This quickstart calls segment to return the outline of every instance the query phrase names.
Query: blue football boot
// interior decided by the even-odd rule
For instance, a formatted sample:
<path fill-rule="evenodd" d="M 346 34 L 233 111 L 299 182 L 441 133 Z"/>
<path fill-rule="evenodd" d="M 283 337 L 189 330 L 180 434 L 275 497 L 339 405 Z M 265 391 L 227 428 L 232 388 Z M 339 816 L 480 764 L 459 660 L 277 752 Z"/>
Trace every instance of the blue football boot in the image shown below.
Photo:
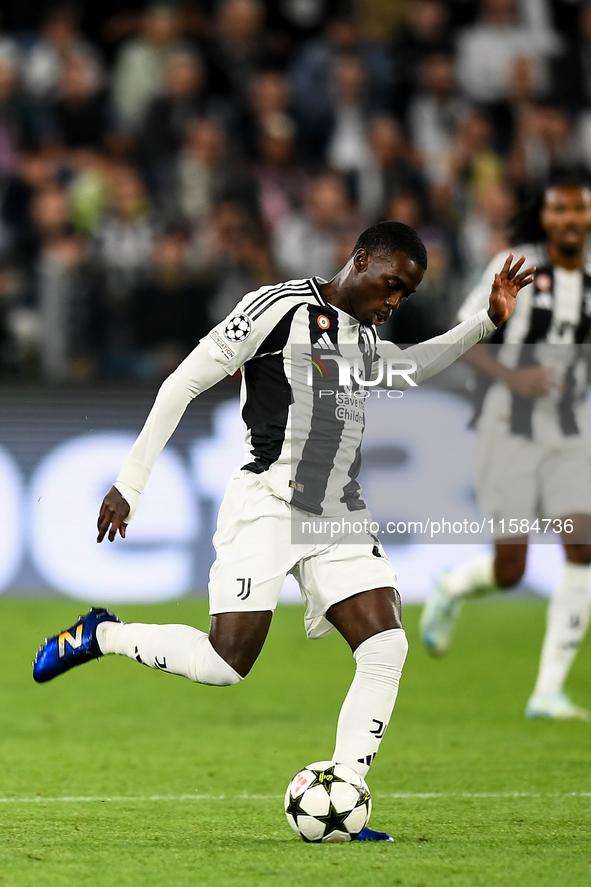
<path fill-rule="evenodd" d="M 96 640 L 96 629 L 98 624 L 104 621 L 121 622 L 111 611 L 103 608 L 92 608 L 85 616 L 81 616 L 74 626 L 47 640 L 40 648 L 33 665 L 33 674 L 34 680 L 40 683 L 50 680 L 73 667 L 97 658 L 103 655 Z"/>
<path fill-rule="evenodd" d="M 371 841 L 394 842 L 394 838 L 387 833 L 375 831 L 366 826 L 359 834 L 355 840 L 360 841 Z"/>

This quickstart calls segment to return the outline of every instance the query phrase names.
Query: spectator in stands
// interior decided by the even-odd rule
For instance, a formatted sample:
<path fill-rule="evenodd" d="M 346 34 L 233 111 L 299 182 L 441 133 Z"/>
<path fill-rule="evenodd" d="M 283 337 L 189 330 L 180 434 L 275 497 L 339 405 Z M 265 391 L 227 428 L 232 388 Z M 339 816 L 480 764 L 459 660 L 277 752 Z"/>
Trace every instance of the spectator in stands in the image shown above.
<path fill-rule="evenodd" d="M 98 341 L 103 353 L 105 371 L 129 373 L 133 346 L 131 294 L 143 278 L 149 265 L 155 233 L 155 227 L 145 186 L 135 170 L 130 167 L 120 167 L 112 172 L 109 209 L 94 236 L 92 247 L 93 266 L 95 271 L 96 305 L 95 322 L 99 331 Z"/>
<path fill-rule="evenodd" d="M 389 195 L 400 190 L 414 194 L 424 212 L 427 205 L 427 193 L 425 181 L 417 161 L 417 156 L 403 135 L 400 125 L 393 118 L 384 116 L 373 119 L 369 124 L 368 133 L 370 156 L 369 161 L 359 174 L 357 188 L 359 207 L 368 222 L 374 222 L 383 216 L 386 200 Z"/>
<path fill-rule="evenodd" d="M 396 81 L 396 89 L 394 97 L 394 110 L 400 118 L 406 117 L 409 102 L 417 89 L 425 59 L 434 53 L 450 53 L 452 49 L 452 35 L 449 28 L 449 6 L 442 0 L 409 0 L 406 23 L 392 42 L 391 53 Z"/>
<path fill-rule="evenodd" d="M 351 53 L 342 53 L 334 59 L 333 73 L 331 114 L 327 121 L 330 131 L 326 152 L 326 160 L 330 167 L 342 173 L 355 175 L 368 165 L 370 155 L 367 134 L 367 121 L 371 106 L 368 100 L 366 74 L 359 56 Z"/>
<path fill-rule="evenodd" d="M 258 151 L 260 134 L 266 129 L 266 120 L 275 115 L 282 115 L 291 114 L 291 104 L 289 82 L 285 74 L 277 70 L 266 69 L 258 72 L 253 78 L 249 86 L 248 106 L 239 124 L 239 138 L 245 153 L 251 159 L 256 157 Z"/>
<path fill-rule="evenodd" d="M 48 108 L 48 126 L 44 134 L 45 138 L 61 143 L 68 148 L 102 148 L 109 123 L 107 98 L 102 88 L 96 67 L 84 55 L 71 53 L 62 61 L 59 90 L 56 99 Z"/>
<path fill-rule="evenodd" d="M 33 146 L 36 134 L 33 120 L 26 105 L 22 100 L 18 92 L 17 70 L 14 64 L 7 60 L 0 60 L 0 177 L 4 180 L 12 175 L 16 170 L 20 151 L 24 148 L 29 148 Z"/>
<path fill-rule="evenodd" d="M 454 137 L 452 149 L 449 158 L 449 181 L 456 201 L 465 211 L 480 189 L 491 183 L 497 183 L 503 180 L 504 170 L 502 159 L 493 146 L 494 131 L 490 119 L 486 113 L 475 111 L 459 122 Z"/>
<path fill-rule="evenodd" d="M 296 156 L 296 128 L 292 119 L 284 113 L 277 112 L 268 114 L 261 120 L 258 147 L 258 157 L 254 169 L 254 173 L 258 188 L 258 200 L 263 219 L 272 231 L 276 230 L 291 213 L 300 209 L 308 178 Z"/>
<path fill-rule="evenodd" d="M 168 196 L 174 198 L 174 206 L 166 205 L 166 195 L 160 195 L 160 205 L 165 209 L 167 217 L 184 219 L 194 224 L 202 223 L 212 211 L 214 205 L 223 192 L 230 176 L 230 171 L 227 165 L 227 146 L 224 132 L 217 122 L 208 118 L 197 118 L 188 126 L 182 150 L 176 159 L 173 183 L 174 187 L 169 189 Z"/>
<path fill-rule="evenodd" d="M 140 352 L 134 362 L 134 373 L 145 378 L 163 378 L 173 371 L 200 339 L 207 334 L 210 328 L 206 299 L 207 293 L 200 289 L 194 271 L 187 261 L 187 238 L 182 230 L 175 230 L 156 238 L 153 243 L 150 268 L 147 277 L 133 290 L 132 297 L 133 344 Z"/>
<path fill-rule="evenodd" d="M 564 109 L 554 104 L 540 104 L 532 106 L 523 122 L 513 148 L 509 163 L 509 170 L 513 181 L 523 194 L 532 193 L 542 188 L 549 175 L 558 169 L 577 168 L 584 159 L 578 135 L 568 114 Z"/>
<path fill-rule="evenodd" d="M 79 17 L 74 7 L 64 5 L 49 14 L 42 23 L 40 35 L 24 56 L 22 66 L 23 85 L 28 95 L 38 103 L 57 97 L 62 77 L 62 66 L 64 61 L 71 56 L 84 58 L 91 69 L 93 82 L 103 86 L 103 64 L 97 49 L 85 39 L 81 32 Z"/>
<path fill-rule="evenodd" d="M 509 222 L 516 214 L 518 206 L 513 189 L 504 182 L 491 182 L 483 186 L 477 191 L 475 199 L 463 219 L 459 234 L 459 241 L 464 272 L 463 279 L 463 292 L 469 292 L 480 279 L 489 263 L 496 255 L 510 246 L 507 234 Z"/>
<path fill-rule="evenodd" d="M 141 34 L 125 42 L 120 49 L 116 61 L 113 79 L 112 95 L 119 126 L 126 132 L 137 133 L 151 99 L 160 93 L 164 87 L 166 67 L 169 58 L 186 48 L 180 39 L 180 17 L 178 12 L 173 6 L 157 5 L 151 7 L 143 14 Z"/>
<path fill-rule="evenodd" d="M 260 0 L 221 0 L 217 10 L 214 26 L 214 37 L 208 48 L 208 62 L 210 69 L 210 82 L 215 93 L 231 99 L 238 110 L 243 111 L 247 108 L 249 90 L 252 79 L 261 68 L 273 66 L 276 59 L 268 33 L 265 29 L 265 10 Z"/>
<path fill-rule="evenodd" d="M 34 307 L 38 321 L 38 347 L 42 377 L 47 381 L 58 382 L 71 378 L 73 360 L 85 352 L 87 328 L 87 290 L 84 279 L 80 280 L 78 274 L 86 254 L 84 243 L 75 236 L 71 222 L 70 209 L 67 192 L 55 184 L 35 194 L 31 209 L 32 225 L 26 251 L 22 253 L 26 258 L 31 296 L 29 303 Z"/>
<path fill-rule="evenodd" d="M 420 66 L 419 89 L 412 98 L 408 110 L 408 124 L 412 143 L 422 157 L 424 173 L 428 180 L 435 183 L 440 182 L 444 176 L 453 140 L 453 136 L 460 121 L 468 114 L 469 105 L 457 90 L 453 58 L 449 53 L 435 52 L 424 57 Z"/>
<path fill-rule="evenodd" d="M 208 97 L 205 88 L 205 71 L 201 58 L 194 53 L 185 51 L 173 54 L 167 62 L 164 88 L 161 94 L 154 98 L 149 105 L 142 126 L 142 133 L 139 147 L 149 166 L 152 170 L 159 165 L 164 164 L 169 165 L 182 146 L 189 124 L 197 117 L 217 118 L 218 122 L 227 127 L 231 124 L 232 115 L 227 103 Z"/>
<path fill-rule="evenodd" d="M 351 15 L 341 14 L 328 20 L 322 35 L 305 41 L 295 55 L 290 71 L 293 93 L 294 108 L 300 128 L 303 141 L 311 157 L 320 160 L 323 156 L 332 130 L 333 108 L 333 82 L 336 59 L 341 55 L 357 57 L 364 74 L 367 111 L 374 114 L 387 109 L 390 103 L 392 86 L 391 66 L 385 50 L 378 43 L 364 40 L 357 19 Z"/>
<path fill-rule="evenodd" d="M 552 74 L 553 94 L 569 107 L 571 111 L 576 112 L 582 108 L 591 106 L 591 2 L 587 1 L 581 4 L 578 16 L 578 32 L 575 40 L 563 46 L 560 54 L 554 61 Z"/>
<path fill-rule="evenodd" d="M 336 249 L 339 232 L 354 225 L 355 217 L 342 178 L 331 172 L 318 175 L 308 186 L 303 209 L 290 214 L 278 228 L 275 235 L 275 253 L 282 276 L 300 278 L 316 275 L 329 280 L 337 270 Z"/>
<path fill-rule="evenodd" d="M 235 200 L 222 200 L 216 206 L 204 226 L 200 229 L 193 245 L 195 259 L 202 289 L 211 291 L 210 308 L 209 312 L 211 325 L 217 323 L 227 315 L 246 292 L 277 282 L 280 278 L 265 230 L 260 220 L 248 206 Z"/>
<path fill-rule="evenodd" d="M 558 51 L 559 43 L 547 20 L 544 0 L 534 0 L 534 3 L 514 0 L 481 0 L 479 21 L 460 35 L 458 46 L 458 78 L 464 93 L 474 101 L 491 105 L 508 100 L 512 66 L 515 59 L 524 55 L 535 61 L 537 85 L 540 90 L 549 86 L 547 63 L 548 55 Z"/>

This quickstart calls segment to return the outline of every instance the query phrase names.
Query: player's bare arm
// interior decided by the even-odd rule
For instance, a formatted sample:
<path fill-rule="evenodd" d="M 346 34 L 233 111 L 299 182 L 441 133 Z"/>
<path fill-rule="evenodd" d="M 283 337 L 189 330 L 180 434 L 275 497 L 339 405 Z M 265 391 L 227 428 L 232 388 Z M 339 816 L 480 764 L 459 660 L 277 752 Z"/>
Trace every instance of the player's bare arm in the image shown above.
<path fill-rule="evenodd" d="M 489 300 L 488 315 L 497 328 L 503 323 L 507 321 L 513 312 L 517 295 L 522 288 L 533 282 L 533 274 L 536 270 L 533 266 L 522 271 L 520 271 L 525 261 L 525 256 L 523 256 L 513 264 L 513 254 L 510 252 L 500 273 L 495 274 L 495 278 L 493 283 Z"/>
<path fill-rule="evenodd" d="M 118 532 L 122 538 L 125 538 L 126 532 L 126 525 L 125 520 L 130 512 L 130 505 L 120 493 L 115 486 L 112 486 L 102 503 L 97 523 L 98 531 L 97 542 L 102 542 L 108 531 L 108 540 L 113 542 Z"/>

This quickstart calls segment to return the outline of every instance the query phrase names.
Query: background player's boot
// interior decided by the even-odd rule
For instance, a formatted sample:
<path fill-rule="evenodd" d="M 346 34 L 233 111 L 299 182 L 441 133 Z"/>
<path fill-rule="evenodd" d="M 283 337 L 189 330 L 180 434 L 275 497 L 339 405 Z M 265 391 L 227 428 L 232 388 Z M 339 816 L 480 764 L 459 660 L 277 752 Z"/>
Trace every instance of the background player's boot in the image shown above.
<path fill-rule="evenodd" d="M 371 841 L 394 842 L 394 838 L 387 833 L 375 831 L 367 827 L 365 827 L 359 834 L 355 840 L 360 841 Z"/>
<path fill-rule="evenodd" d="M 527 704 L 525 713 L 527 718 L 545 718 L 563 720 L 571 719 L 590 720 L 590 712 L 586 709 L 575 706 L 564 692 L 560 690 L 546 693 L 539 693 L 531 696 Z"/>
<path fill-rule="evenodd" d="M 423 641 L 428 651 L 435 656 L 443 656 L 449 648 L 452 633 L 461 605 L 459 600 L 450 596 L 445 584 L 446 573 L 439 575 L 434 589 L 424 606 L 421 616 L 420 628 Z"/>
<path fill-rule="evenodd" d="M 101 608 L 92 608 L 85 616 L 81 616 L 74 626 L 47 640 L 40 648 L 33 665 L 33 676 L 36 682 L 45 682 L 63 673 L 71 668 L 102 656 L 100 649 L 96 640 L 96 626 L 103 621 L 120 622 L 117 616 L 107 609 Z"/>

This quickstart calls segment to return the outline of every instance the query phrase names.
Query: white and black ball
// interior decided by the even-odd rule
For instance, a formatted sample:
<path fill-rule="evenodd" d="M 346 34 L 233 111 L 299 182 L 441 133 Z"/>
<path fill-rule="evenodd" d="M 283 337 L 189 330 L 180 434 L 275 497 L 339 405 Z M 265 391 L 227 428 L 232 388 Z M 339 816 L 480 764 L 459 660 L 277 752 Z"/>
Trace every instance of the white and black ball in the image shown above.
<path fill-rule="evenodd" d="M 285 812 L 290 826 L 304 841 L 313 843 L 348 842 L 355 839 L 368 822 L 371 811 L 371 797 L 365 780 L 350 767 L 333 761 L 322 761 L 308 765 L 291 780 L 285 796 Z"/>

